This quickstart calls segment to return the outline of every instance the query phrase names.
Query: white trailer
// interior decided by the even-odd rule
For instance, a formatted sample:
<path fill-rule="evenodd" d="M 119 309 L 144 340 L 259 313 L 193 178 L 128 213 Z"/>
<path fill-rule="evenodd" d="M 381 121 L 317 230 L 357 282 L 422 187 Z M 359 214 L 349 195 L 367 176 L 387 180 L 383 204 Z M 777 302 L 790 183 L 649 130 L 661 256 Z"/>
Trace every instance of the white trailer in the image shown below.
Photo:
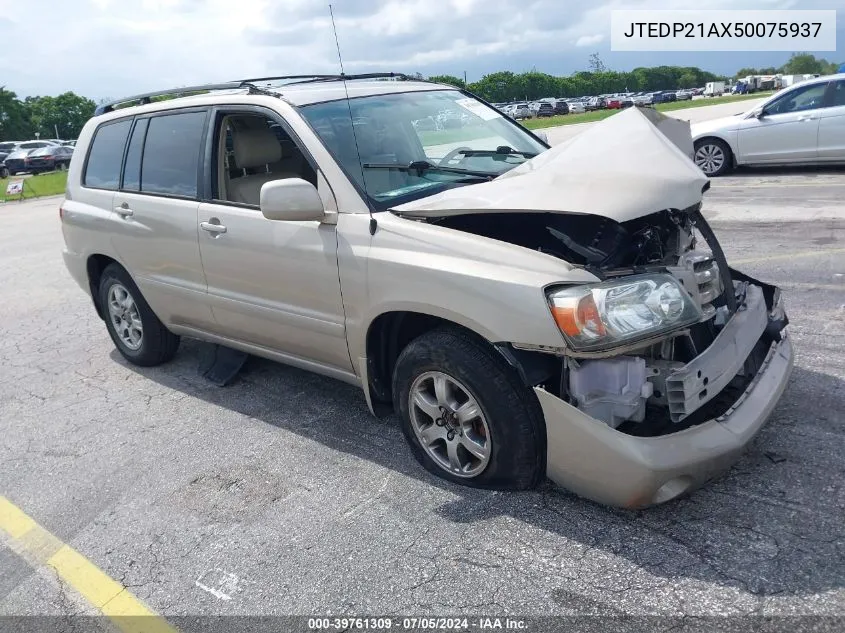
<path fill-rule="evenodd" d="M 721 96 L 725 91 L 725 81 L 716 81 L 714 82 L 707 82 L 705 86 L 704 96 Z"/>

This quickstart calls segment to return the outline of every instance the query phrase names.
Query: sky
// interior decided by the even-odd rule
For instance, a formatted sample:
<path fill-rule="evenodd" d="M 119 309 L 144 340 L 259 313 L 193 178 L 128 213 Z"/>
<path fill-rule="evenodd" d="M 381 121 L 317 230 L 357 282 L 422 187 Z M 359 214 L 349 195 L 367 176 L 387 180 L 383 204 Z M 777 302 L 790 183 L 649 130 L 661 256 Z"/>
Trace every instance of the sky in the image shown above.
<path fill-rule="evenodd" d="M 4 43 L 0 63 L 0 84 L 20 95 L 55 95 L 69 90 L 98 101 L 166 88 L 270 75 L 338 72 L 337 52 L 329 18 L 328 1 L 318 0 L 25 0 L 0 0 L 0 41 Z M 589 55 L 597 51 L 608 68 L 622 70 L 654 65 L 691 65 L 729 76 L 742 67 L 778 66 L 788 59 L 789 53 L 610 52 L 610 10 L 619 8 L 704 9 L 837 9 L 837 51 L 817 54 L 835 62 L 845 62 L 845 1 L 836 0 L 660 0 L 332 0 L 345 72 L 397 71 L 410 73 L 467 75 L 470 82 L 489 72 L 536 70 L 562 76 L 587 68 Z"/>

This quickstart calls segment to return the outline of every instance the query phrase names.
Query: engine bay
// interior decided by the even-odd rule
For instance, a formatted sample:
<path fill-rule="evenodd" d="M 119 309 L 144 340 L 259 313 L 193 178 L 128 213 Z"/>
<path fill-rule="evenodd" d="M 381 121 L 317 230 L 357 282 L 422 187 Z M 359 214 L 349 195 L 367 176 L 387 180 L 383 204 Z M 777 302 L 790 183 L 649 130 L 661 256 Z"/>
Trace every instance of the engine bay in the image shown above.
<path fill-rule="evenodd" d="M 543 354 L 547 359 L 538 362 L 545 370 L 533 373 L 533 386 L 540 385 L 593 418 L 624 433 L 641 436 L 654 436 L 675 432 L 722 415 L 736 403 L 764 363 L 773 342 L 778 340 L 787 320 L 778 307 L 779 290 L 729 269 L 718 242 L 697 207 L 685 210 L 666 210 L 623 223 L 601 216 L 585 214 L 523 213 L 469 214 L 427 219 L 432 223 L 514 244 L 553 256 L 587 270 L 603 281 L 647 273 L 668 273 L 677 280 L 702 313 L 700 321 L 665 333 L 657 340 L 617 347 L 604 353 L 581 352 L 571 349 L 556 355 L 512 349 L 514 355 Z"/>

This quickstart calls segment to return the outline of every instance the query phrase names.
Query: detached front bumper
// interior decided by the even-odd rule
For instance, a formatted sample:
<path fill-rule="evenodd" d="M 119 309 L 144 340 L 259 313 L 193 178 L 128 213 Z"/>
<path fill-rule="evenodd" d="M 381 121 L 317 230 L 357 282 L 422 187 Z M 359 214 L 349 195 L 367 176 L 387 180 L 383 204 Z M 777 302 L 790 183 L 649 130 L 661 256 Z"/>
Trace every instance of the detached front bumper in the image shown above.
<path fill-rule="evenodd" d="M 673 433 L 656 437 L 635 437 L 618 431 L 593 418 L 541 388 L 534 388 L 544 414 L 547 432 L 547 474 L 552 481 L 582 496 L 610 505 L 628 508 L 638 508 L 665 502 L 696 488 L 721 475 L 735 463 L 749 443 L 762 427 L 784 391 L 790 375 L 794 356 L 792 344 L 784 330 L 780 340 L 772 343 L 764 361 L 745 391 L 725 414 L 701 424 Z M 753 334 L 755 343 L 760 334 Z"/>

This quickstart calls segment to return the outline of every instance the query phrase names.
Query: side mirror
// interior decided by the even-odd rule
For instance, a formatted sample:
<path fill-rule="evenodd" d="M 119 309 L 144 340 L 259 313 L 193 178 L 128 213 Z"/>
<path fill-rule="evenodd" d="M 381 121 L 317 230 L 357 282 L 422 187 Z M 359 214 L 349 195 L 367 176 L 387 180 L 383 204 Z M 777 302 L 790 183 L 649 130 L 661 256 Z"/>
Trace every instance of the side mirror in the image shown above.
<path fill-rule="evenodd" d="M 753 117 L 759 120 L 760 119 L 765 117 L 765 111 L 762 109 L 757 109 L 759 110 L 755 110 L 752 114 Z"/>
<path fill-rule="evenodd" d="M 313 184 L 299 178 L 291 178 L 266 182 L 260 189 L 260 209 L 265 218 L 270 220 L 287 221 L 322 221 L 325 215 L 325 208 L 316 188 Z"/>

